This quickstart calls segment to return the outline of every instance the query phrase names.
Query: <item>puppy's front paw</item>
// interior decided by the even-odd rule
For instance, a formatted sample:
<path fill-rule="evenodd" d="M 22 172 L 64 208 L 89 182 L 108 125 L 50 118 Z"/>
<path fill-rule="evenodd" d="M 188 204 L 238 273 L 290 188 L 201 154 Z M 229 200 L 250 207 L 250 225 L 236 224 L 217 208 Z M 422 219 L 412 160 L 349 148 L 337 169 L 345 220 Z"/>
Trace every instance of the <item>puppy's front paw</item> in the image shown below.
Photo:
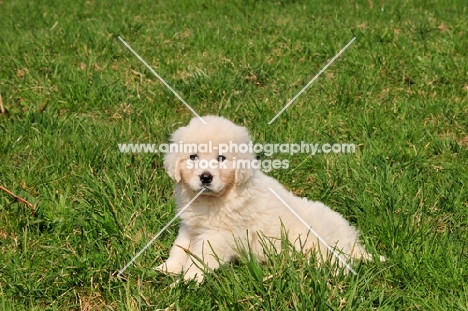
<path fill-rule="evenodd" d="M 178 262 L 167 260 L 167 261 L 160 265 L 154 269 L 165 274 L 173 274 L 177 275 L 181 273 L 183 268 L 183 265 L 182 265 Z"/>
<path fill-rule="evenodd" d="M 198 284 L 202 283 L 204 278 L 204 276 L 203 271 L 193 265 L 184 273 L 184 281 L 187 282 L 193 280 Z"/>

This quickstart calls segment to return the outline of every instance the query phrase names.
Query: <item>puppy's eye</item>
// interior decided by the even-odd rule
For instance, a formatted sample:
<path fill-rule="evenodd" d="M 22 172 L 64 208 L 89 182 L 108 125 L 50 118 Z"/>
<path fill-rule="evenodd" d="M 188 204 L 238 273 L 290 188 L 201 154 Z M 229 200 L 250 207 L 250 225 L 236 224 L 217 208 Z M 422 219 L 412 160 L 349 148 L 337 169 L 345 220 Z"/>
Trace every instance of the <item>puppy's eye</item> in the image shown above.
<path fill-rule="evenodd" d="M 226 159 L 226 157 L 222 155 L 219 155 L 218 158 L 219 163 L 220 162 L 224 162 Z"/>
<path fill-rule="evenodd" d="M 198 159 L 198 156 L 196 154 L 192 154 L 191 156 L 190 154 L 190 160 L 194 161 Z"/>

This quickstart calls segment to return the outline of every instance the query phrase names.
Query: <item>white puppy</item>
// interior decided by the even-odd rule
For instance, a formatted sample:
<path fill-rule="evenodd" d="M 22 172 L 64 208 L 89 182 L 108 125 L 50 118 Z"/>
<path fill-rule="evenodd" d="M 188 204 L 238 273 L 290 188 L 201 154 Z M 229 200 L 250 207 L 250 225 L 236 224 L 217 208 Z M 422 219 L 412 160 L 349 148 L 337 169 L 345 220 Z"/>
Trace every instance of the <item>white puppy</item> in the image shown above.
<path fill-rule="evenodd" d="M 194 279 L 200 283 L 203 279 L 203 273 L 218 267 L 220 263 L 234 261 L 239 255 L 239 244 L 249 248 L 259 260 L 263 260 L 265 245 L 273 245 L 278 251 L 281 245 L 281 235 L 285 230 L 290 241 L 299 251 L 314 250 L 320 252 L 325 259 L 333 247 L 349 257 L 357 259 L 367 259 L 372 258 L 359 243 L 357 231 L 339 214 L 320 202 L 309 201 L 295 196 L 284 188 L 279 182 L 255 168 L 255 154 L 247 152 L 242 152 L 233 147 L 251 143 L 248 131 L 226 119 L 215 116 L 205 116 L 206 125 L 197 118 L 193 118 L 188 126 L 179 128 L 172 136 L 171 141 L 179 150 L 167 154 L 164 159 L 164 165 L 170 177 L 176 182 L 175 189 L 176 202 L 178 211 L 185 207 L 201 190 L 206 189 L 180 216 L 181 222 L 179 232 L 166 262 L 156 268 L 166 273 L 178 274 L 183 273 L 186 280 Z M 270 188 L 298 214 L 293 214 L 284 203 L 279 200 L 269 188 Z M 226 145 L 230 145 L 232 150 L 220 154 L 219 150 L 225 150 Z M 302 223 L 300 217 L 310 226 L 311 230 Z M 186 150 L 192 148 L 197 144 L 198 150 Z M 264 243 L 263 237 L 272 243 Z M 211 150 L 202 149 L 210 146 Z"/>

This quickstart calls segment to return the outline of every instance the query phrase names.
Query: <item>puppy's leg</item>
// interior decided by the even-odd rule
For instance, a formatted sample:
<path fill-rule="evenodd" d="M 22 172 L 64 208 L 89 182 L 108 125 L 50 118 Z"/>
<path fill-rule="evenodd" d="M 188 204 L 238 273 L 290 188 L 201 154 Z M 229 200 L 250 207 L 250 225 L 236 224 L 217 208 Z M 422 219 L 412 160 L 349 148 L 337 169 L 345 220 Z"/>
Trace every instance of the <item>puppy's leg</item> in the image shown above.
<path fill-rule="evenodd" d="M 368 253 L 367 252 L 363 246 L 359 244 L 357 244 L 353 249 L 351 256 L 356 259 L 360 259 L 366 262 L 370 261 L 374 259 L 374 256 Z M 381 262 L 385 262 L 386 260 L 387 259 L 383 256 L 378 256 L 379 261 Z"/>
<path fill-rule="evenodd" d="M 190 233 L 187 227 L 181 224 L 178 235 L 170 251 L 169 257 L 163 264 L 159 265 L 156 269 L 164 273 L 177 274 L 181 273 L 188 259 L 188 255 L 186 253 L 184 249 L 189 249 L 190 245 Z"/>
<path fill-rule="evenodd" d="M 194 244 L 192 248 L 190 249 L 192 253 L 184 268 L 184 278 L 186 281 L 194 279 L 198 283 L 202 283 L 205 273 L 218 268 L 221 263 L 229 261 L 234 258 L 236 254 L 233 249 L 228 240 L 222 239 L 218 237 L 219 239 L 201 240 Z"/>

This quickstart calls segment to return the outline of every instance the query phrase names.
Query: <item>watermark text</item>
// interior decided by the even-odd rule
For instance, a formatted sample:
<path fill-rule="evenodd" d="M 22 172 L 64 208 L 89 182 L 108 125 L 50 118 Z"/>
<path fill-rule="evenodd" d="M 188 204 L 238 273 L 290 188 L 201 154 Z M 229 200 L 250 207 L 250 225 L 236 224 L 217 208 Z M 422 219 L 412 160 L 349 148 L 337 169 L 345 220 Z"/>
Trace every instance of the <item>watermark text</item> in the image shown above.
<path fill-rule="evenodd" d="M 149 143 L 122 143 L 117 145 L 121 153 L 185 153 L 189 154 L 206 153 L 211 153 L 216 152 L 221 155 L 228 153 L 249 153 L 262 154 L 269 156 L 278 153 L 285 153 L 291 155 L 299 153 L 305 153 L 313 155 L 334 153 L 353 154 L 356 152 L 356 145 L 351 143 L 307 143 L 303 141 L 299 143 L 274 143 L 261 144 L 252 142 L 239 144 L 231 142 L 222 144 L 215 145 L 211 142 L 200 144 L 178 142 L 180 143 L 147 144 Z"/>

